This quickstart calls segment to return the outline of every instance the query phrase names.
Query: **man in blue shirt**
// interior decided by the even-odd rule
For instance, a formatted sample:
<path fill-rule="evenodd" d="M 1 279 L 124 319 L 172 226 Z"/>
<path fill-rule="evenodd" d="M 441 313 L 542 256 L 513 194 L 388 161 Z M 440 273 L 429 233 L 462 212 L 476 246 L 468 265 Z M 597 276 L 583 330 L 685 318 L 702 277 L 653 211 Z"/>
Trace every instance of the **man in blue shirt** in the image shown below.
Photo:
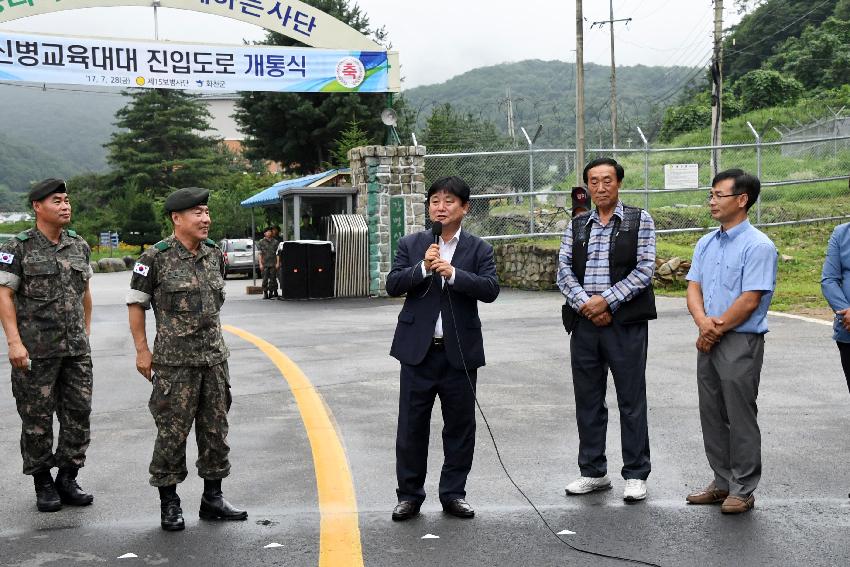
<path fill-rule="evenodd" d="M 704 489 L 688 495 L 687 502 L 691 504 L 721 504 L 721 512 L 730 514 L 746 512 L 754 507 L 754 493 L 761 475 L 761 446 L 756 403 L 764 350 L 764 334 L 768 332 L 766 316 L 776 283 L 777 251 L 771 240 L 748 222 L 748 210 L 759 199 L 760 180 L 738 169 L 732 169 L 716 174 L 708 200 L 711 214 L 722 226 L 699 239 L 688 275 L 687 306 L 700 332 L 695 345 L 698 351 L 697 372 L 700 416 L 706 454 L 715 479 Z"/>

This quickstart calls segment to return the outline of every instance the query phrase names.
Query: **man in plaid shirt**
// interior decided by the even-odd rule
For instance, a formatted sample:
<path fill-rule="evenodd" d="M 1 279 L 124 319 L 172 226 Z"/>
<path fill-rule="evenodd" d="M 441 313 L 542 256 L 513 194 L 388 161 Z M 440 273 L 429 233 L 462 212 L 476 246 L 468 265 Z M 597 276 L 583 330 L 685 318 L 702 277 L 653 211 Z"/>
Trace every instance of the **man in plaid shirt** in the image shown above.
<path fill-rule="evenodd" d="M 558 286 L 566 298 L 566 308 L 577 321 L 571 330 L 570 353 L 580 443 L 578 460 L 581 476 L 566 487 L 567 494 L 578 495 L 611 488 L 605 452 L 608 411 L 605 402 L 608 368 L 612 372 L 619 406 L 623 463 L 622 475 L 626 482 L 623 497 L 628 502 L 644 500 L 647 494 L 646 483 L 650 470 L 645 373 L 649 320 L 657 318 L 651 282 L 655 267 L 655 230 L 653 220 L 645 210 L 624 205 L 619 199 L 619 191 L 624 175 L 623 167 L 611 158 L 598 158 L 584 168 L 583 177 L 596 208 L 576 216 L 567 228 L 559 252 Z"/>

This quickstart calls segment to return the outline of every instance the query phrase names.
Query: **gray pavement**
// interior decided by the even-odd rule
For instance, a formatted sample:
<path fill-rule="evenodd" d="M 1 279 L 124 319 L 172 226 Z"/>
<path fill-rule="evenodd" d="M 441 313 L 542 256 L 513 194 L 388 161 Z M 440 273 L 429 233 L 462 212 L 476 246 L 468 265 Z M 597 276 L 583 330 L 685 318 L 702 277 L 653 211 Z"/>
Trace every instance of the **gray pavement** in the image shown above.
<path fill-rule="evenodd" d="M 559 324 L 560 295 L 505 290 L 495 304 L 481 306 L 488 365 L 479 372 L 479 397 L 508 469 L 557 532 L 565 528 L 577 534 L 563 537 L 577 546 L 668 565 L 835 565 L 848 563 L 850 515 L 847 424 L 850 399 L 828 326 L 771 316 L 759 402 L 765 467 L 753 513 L 725 518 L 716 507 L 687 507 L 684 494 L 710 480 L 700 435 L 696 400 L 694 330 L 682 299 L 659 298 L 659 320 L 651 324 L 648 387 L 653 471 L 649 479 L 649 499 L 631 506 L 621 500 L 619 429 L 613 386 L 609 390 L 609 470 L 615 483 L 612 491 L 567 499 L 563 487 L 577 475 L 577 441 L 566 335 Z M 150 385 L 136 373 L 123 300 L 129 274 L 97 274 L 93 281 L 95 303 L 92 340 L 95 371 L 93 441 L 79 482 L 95 494 L 94 506 L 41 515 L 35 509 L 31 479 L 20 474 L 19 423 L 12 397 L 4 341 L 0 342 L 0 478 L 0 565 L 317 565 L 319 561 L 319 512 L 310 446 L 289 386 L 271 362 L 252 345 L 228 333 L 234 402 L 231 414 L 232 475 L 223 483 L 226 497 L 249 510 L 249 521 L 222 525 L 198 521 L 197 508 L 202 484 L 193 470 L 195 441 L 189 441 L 190 477 L 180 488 L 187 520 L 186 532 L 166 533 L 159 530 L 157 492 L 146 483 L 155 430 L 147 408 Z M 556 540 L 505 478 L 480 418 L 475 461 L 468 485 L 468 498 L 478 514 L 471 522 L 443 516 L 435 495 L 441 456 L 439 409 L 435 409 L 426 503 L 421 518 L 398 525 L 389 519 L 395 501 L 394 450 L 398 364 L 387 355 L 400 300 L 372 299 L 275 302 L 244 295 L 246 280 L 229 280 L 223 321 L 270 341 L 300 366 L 326 400 L 346 450 L 356 490 L 365 565 L 619 565 L 623 563 L 578 554 Z M 129 551 L 136 559 L 116 559 Z M 429 532 L 440 539 L 420 539 Z M 283 547 L 263 548 L 274 541 Z"/>

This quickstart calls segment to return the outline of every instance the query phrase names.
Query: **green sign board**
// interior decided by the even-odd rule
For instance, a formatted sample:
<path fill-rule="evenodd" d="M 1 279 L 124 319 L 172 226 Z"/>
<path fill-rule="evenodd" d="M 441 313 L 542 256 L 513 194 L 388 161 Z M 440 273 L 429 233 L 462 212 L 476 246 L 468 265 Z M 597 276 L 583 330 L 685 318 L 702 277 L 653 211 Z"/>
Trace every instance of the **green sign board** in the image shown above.
<path fill-rule="evenodd" d="M 399 240 L 405 235 L 405 206 L 404 197 L 400 196 L 395 196 L 390 198 L 390 250 L 391 256 L 390 260 L 394 261 Z"/>

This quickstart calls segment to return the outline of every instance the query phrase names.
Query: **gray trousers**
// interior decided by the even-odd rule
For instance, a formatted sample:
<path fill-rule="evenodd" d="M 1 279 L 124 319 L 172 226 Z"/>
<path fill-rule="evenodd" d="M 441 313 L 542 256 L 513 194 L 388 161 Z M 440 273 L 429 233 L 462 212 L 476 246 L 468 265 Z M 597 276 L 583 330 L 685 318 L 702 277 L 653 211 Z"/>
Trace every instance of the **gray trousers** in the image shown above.
<path fill-rule="evenodd" d="M 647 417 L 646 381 L 645 374 L 648 340 L 648 326 L 646 322 L 624 325 L 615 322 L 605 327 L 596 327 L 589 319 L 581 318 L 570 340 L 571 361 L 579 442 L 578 462 L 582 477 L 600 477 L 607 474 L 606 439 L 608 409 L 605 401 L 609 367 L 613 376 L 620 416 L 621 442 L 623 465 L 621 472 L 623 478 L 646 480 L 651 470 Z"/>
<path fill-rule="evenodd" d="M 722 490 L 728 490 L 731 495 L 747 497 L 756 489 L 761 473 L 761 438 L 757 418 L 757 398 L 764 351 L 764 336 L 760 334 L 729 332 L 707 353 L 698 353 L 697 372 L 700 416 L 706 456 L 715 475 L 715 485 Z"/>

